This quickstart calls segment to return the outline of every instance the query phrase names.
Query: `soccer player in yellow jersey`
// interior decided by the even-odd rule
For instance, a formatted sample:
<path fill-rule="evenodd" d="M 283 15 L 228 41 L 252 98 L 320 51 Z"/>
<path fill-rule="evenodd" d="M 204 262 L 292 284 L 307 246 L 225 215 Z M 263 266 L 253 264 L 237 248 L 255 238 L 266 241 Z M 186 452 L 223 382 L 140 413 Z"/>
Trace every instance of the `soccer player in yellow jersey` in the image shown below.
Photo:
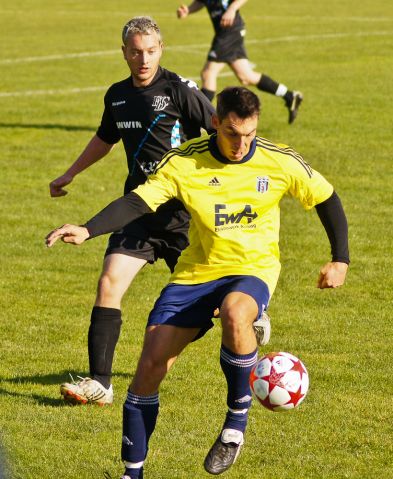
<path fill-rule="evenodd" d="M 243 443 L 251 397 L 248 377 L 257 359 L 257 344 L 252 324 L 266 308 L 276 286 L 280 269 L 278 244 L 280 215 L 279 202 L 286 193 L 296 197 L 307 210 L 315 207 L 330 240 L 333 258 L 322 267 L 317 284 L 319 288 L 336 288 L 344 283 L 349 261 L 347 222 L 341 203 L 331 184 L 305 162 L 300 155 L 288 147 L 274 144 L 256 136 L 260 107 L 259 98 L 245 87 L 229 87 L 218 95 L 217 114 L 213 116 L 213 125 L 218 132 L 208 137 L 189 141 L 168 152 L 145 184 L 112 203 L 83 226 L 65 225 L 47 235 L 47 245 L 51 246 L 60 238 L 67 243 L 80 244 L 88 238 L 116 230 L 143 214 L 150 213 L 167 200 L 177 198 L 183 202 L 191 216 L 189 236 L 191 244 L 182 252 L 169 283 L 162 292 L 149 316 L 142 353 L 124 405 L 122 455 L 126 468 L 123 479 L 141 478 L 149 439 L 154 429 L 158 412 L 158 390 L 161 382 L 181 351 L 192 341 L 202 336 L 211 327 L 215 309 L 219 308 L 222 328 L 220 364 L 227 381 L 227 411 L 221 431 L 205 459 L 204 466 L 210 474 L 221 474 L 235 462 Z"/>

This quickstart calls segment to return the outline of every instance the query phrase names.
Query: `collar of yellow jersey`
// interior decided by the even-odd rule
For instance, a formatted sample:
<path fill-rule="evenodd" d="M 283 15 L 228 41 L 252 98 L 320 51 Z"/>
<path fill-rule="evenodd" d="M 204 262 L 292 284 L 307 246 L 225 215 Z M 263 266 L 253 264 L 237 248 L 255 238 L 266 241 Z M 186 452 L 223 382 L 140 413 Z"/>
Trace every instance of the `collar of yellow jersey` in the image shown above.
<path fill-rule="evenodd" d="M 218 147 L 217 142 L 217 134 L 215 133 L 210 136 L 209 143 L 209 148 L 210 152 L 215 159 L 222 163 L 229 164 L 234 164 L 234 162 L 228 159 L 221 154 Z M 236 162 L 236 164 L 244 163 L 251 159 L 255 152 L 256 146 L 256 138 L 254 138 L 250 145 L 249 152 L 244 156 L 242 160 Z"/>

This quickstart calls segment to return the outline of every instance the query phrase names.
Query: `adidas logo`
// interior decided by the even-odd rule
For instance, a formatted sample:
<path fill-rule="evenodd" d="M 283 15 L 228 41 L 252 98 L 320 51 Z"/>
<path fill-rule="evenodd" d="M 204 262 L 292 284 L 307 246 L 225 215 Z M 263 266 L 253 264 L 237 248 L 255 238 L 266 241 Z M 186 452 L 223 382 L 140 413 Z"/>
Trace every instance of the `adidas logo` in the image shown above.
<path fill-rule="evenodd" d="M 221 184 L 219 180 L 218 181 L 217 177 L 213 177 L 209 182 L 209 186 L 221 186 Z"/>

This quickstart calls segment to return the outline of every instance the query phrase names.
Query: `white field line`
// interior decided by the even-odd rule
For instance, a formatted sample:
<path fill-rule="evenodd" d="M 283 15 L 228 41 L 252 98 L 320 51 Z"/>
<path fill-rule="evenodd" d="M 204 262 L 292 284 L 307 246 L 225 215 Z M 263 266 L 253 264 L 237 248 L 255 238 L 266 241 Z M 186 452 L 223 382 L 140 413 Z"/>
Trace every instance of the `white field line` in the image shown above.
<path fill-rule="evenodd" d="M 393 31 L 376 31 L 372 32 L 342 33 L 310 34 L 312 35 L 292 35 L 274 38 L 258 39 L 251 39 L 247 41 L 247 45 L 254 44 L 269 44 L 283 42 L 304 41 L 326 39 L 334 39 L 354 37 L 389 36 L 393 35 Z M 0 65 L 61 60 L 75 58 L 82 58 L 109 55 L 119 54 L 120 49 L 110 50 L 91 52 L 85 52 L 43 56 L 27 57 L 12 59 L 6 59 L 0 60 Z M 47 90 L 34 90 L 7 92 L 0 92 L 0 97 L 34 96 L 35 95 L 72 94 L 84 92 L 90 92 L 106 90 L 108 86 L 96 87 L 72 88 L 67 89 Z M 197 44 L 193 45 L 177 45 L 164 47 L 167 51 L 183 51 L 190 52 L 190 50 L 202 51 L 210 46 L 210 44 Z M 232 75 L 232 71 L 220 75 L 221 77 Z M 190 80 L 198 81 L 199 77 L 195 78 L 189 77 Z"/>
<path fill-rule="evenodd" d="M 312 34 L 308 35 L 292 35 L 280 37 L 261 39 L 248 39 L 246 44 L 270 44 L 275 43 L 319 39 L 332 39 L 350 37 L 386 36 L 393 35 L 393 31 L 372 31 L 374 32 L 340 33 Z M 86 52 L 63 54 L 58 54 L 43 56 L 34 56 L 0 60 L 0 65 L 35 62 L 59 60 L 77 58 L 82 58 L 100 56 L 108 56 L 118 54 L 121 52 L 120 46 L 118 49 L 107 50 L 91 52 Z M 201 50 L 210 46 L 210 44 L 202 44 L 198 44 L 165 46 L 164 49 L 170 51 L 181 51 L 191 49 L 196 49 Z"/>
<path fill-rule="evenodd" d="M 100 91 L 106 91 L 109 87 L 109 85 L 105 86 L 87 87 L 76 88 L 62 89 L 35 90 L 31 90 L 11 92 L 0 92 L 0 97 L 13 97 L 30 96 L 61 95 L 65 95 L 74 94 L 95 92 Z M 220 77 L 234 76 L 232 71 L 219 74 L 219 78 Z M 198 77 L 187 77 L 188 80 L 198 81 L 201 79 Z"/>

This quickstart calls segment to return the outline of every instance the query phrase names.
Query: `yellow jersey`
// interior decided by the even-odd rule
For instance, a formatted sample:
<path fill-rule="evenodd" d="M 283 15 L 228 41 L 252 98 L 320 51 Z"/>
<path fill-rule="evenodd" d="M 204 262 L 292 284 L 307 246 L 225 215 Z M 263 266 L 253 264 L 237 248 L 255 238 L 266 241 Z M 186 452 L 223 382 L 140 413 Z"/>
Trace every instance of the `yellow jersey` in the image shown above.
<path fill-rule="evenodd" d="M 267 284 L 271 296 L 277 284 L 280 271 L 279 248 L 280 200 L 286 193 L 298 199 L 306 210 L 330 198 L 334 187 L 320 174 L 311 168 L 298 153 L 285 145 L 278 145 L 260 137 L 253 139 L 249 153 L 239 162 L 232 162 L 221 155 L 217 146 L 215 133 L 209 137 L 193 139 L 170 151 L 163 157 L 154 174 L 134 191 L 155 211 L 159 205 L 172 198 L 176 198 L 183 202 L 191 216 L 189 235 L 190 244 L 181 255 L 169 281 L 180 284 L 198 284 L 230 275 L 252 275 L 261 279 Z"/>

